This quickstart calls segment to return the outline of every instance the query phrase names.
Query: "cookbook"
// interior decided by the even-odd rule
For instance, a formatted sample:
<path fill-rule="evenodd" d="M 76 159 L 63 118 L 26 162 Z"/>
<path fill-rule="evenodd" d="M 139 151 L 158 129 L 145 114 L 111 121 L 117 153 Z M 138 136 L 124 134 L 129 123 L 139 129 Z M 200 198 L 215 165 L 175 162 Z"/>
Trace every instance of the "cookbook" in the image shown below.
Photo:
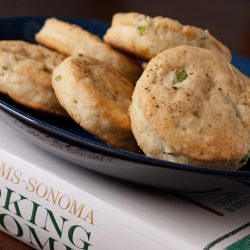
<path fill-rule="evenodd" d="M 0 188 L 1 192 L 0 201 L 0 230 L 37 249 L 119 249 L 123 250 L 132 249 L 148 249 L 152 250 L 179 249 L 247 249 L 249 245 L 250 219 L 249 215 L 250 201 L 250 187 L 243 183 L 233 186 L 225 181 L 219 189 L 202 192 L 174 193 L 161 189 L 155 189 L 126 182 L 97 174 L 67 161 L 52 155 L 29 142 L 16 131 L 0 121 Z M 47 135 L 47 139 L 55 145 L 57 141 Z M 41 136 L 39 131 L 31 129 L 32 133 Z"/>

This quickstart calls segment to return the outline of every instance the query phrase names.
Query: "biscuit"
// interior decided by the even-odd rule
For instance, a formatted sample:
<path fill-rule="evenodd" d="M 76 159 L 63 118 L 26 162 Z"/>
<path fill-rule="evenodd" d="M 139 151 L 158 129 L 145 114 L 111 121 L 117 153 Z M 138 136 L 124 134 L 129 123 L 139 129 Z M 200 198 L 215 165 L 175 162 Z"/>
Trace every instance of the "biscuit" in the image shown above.
<path fill-rule="evenodd" d="M 133 151 L 138 147 L 132 133 L 128 111 L 132 95 L 134 89 L 134 85 L 112 68 L 93 58 L 81 54 L 77 56 L 72 56 L 66 59 L 58 66 L 54 69 L 53 73 L 52 82 L 54 89 L 59 101 L 71 117 L 84 129 L 100 138 L 108 144 L 112 146 Z"/>
<path fill-rule="evenodd" d="M 151 59 L 164 50 L 182 45 L 188 45 L 210 49 L 219 54 L 223 58 L 229 62 L 231 59 L 231 55 L 229 49 L 217 40 L 206 30 L 187 25 L 183 25 L 176 21 L 169 18 L 159 17 L 150 18 L 151 17 L 136 13 L 118 13 L 113 16 L 112 25 L 108 30 L 104 37 L 105 42 L 116 48 L 120 49 L 147 60 Z"/>
<path fill-rule="evenodd" d="M 142 70 L 140 65 L 130 58 L 112 48 L 108 45 L 103 42 L 99 37 L 85 30 L 78 26 L 61 21 L 54 18 L 49 18 L 51 19 L 47 19 L 42 29 L 36 35 L 36 40 L 43 45 L 56 50 L 68 56 L 72 55 L 76 55 L 80 53 L 84 54 L 102 61 L 108 65 L 112 66 L 119 72 L 130 80 L 134 82 L 141 76 Z"/>
<path fill-rule="evenodd" d="M 184 45 L 163 52 L 150 61 L 146 69 L 137 83 L 130 108 L 131 126 L 135 137 L 140 147 L 147 156 L 175 162 L 229 169 L 237 169 L 246 163 L 250 150 L 250 80 L 229 63 L 210 50 Z"/>
<path fill-rule="evenodd" d="M 16 102 L 28 107 L 38 110 L 60 115 L 67 115 L 64 109 L 60 105 L 55 95 L 51 82 L 52 71 L 55 66 L 63 61 L 64 56 L 43 47 L 22 41 L 0 41 L 0 93 L 6 94 Z"/>

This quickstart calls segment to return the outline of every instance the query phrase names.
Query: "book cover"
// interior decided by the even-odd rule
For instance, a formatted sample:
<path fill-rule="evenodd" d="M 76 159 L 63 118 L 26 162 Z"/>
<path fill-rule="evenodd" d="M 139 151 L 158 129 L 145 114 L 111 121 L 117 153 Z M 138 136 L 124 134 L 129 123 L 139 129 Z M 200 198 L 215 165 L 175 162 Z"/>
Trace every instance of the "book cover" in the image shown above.
<path fill-rule="evenodd" d="M 226 182 L 222 184 L 222 188 L 205 193 L 184 193 L 173 194 L 168 191 L 135 185 L 98 174 L 82 168 L 52 155 L 28 142 L 15 131 L 0 122 L 0 230 L 11 235 L 37 249 L 86 249 L 107 250 L 118 249 L 122 250 L 135 249 L 163 250 L 168 249 L 248 249 L 250 238 L 250 194 L 250 189 L 248 185 L 228 186 Z M 38 137 L 40 132 L 36 131 Z"/>

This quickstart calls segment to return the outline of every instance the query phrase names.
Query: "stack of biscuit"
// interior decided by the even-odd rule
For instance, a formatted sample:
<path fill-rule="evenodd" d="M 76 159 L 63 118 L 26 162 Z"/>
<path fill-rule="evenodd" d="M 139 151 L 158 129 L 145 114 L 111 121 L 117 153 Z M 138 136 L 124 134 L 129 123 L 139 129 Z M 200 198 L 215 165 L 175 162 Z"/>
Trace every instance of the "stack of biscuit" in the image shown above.
<path fill-rule="evenodd" d="M 103 40 L 80 27 L 53 18 L 47 19 L 43 27 L 36 36 L 36 41 L 47 48 L 22 42 L 0 41 L 0 51 L 4 54 L 0 58 L 0 92 L 4 93 L 24 105 L 37 109 L 60 115 L 68 115 L 83 128 L 101 139 L 109 145 L 136 152 L 138 145 L 146 156 L 181 163 L 227 169 L 238 169 L 247 162 L 250 151 L 250 80 L 230 64 L 231 56 L 230 50 L 215 38 L 206 30 L 182 24 L 172 19 L 161 17 L 152 18 L 138 13 L 120 13 L 114 15 L 111 27 L 107 31 Z M 122 51 L 139 58 L 139 60 L 133 59 Z M 144 60 L 145 71 L 140 64 L 140 60 Z"/>

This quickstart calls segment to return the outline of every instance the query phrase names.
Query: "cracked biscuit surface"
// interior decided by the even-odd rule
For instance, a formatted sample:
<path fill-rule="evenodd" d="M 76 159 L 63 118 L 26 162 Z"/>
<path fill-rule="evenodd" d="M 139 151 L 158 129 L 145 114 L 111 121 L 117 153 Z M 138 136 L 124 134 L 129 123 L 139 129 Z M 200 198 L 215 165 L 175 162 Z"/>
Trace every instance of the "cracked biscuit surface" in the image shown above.
<path fill-rule="evenodd" d="M 62 106 L 66 109 L 69 114 L 78 124 L 89 132 L 95 135 L 104 141 L 109 145 L 133 151 L 138 147 L 132 133 L 128 110 L 134 88 L 134 85 L 112 68 L 93 58 L 80 54 L 81 55 L 68 57 L 58 66 L 54 69 L 52 81 L 55 92 Z"/>
<path fill-rule="evenodd" d="M 120 49 L 147 60 L 151 59 L 164 50 L 182 45 L 187 45 L 210 49 L 218 54 L 227 61 L 231 61 L 231 55 L 229 49 L 215 38 L 207 31 L 193 26 L 183 25 L 177 21 L 163 17 L 156 17 L 152 18 L 141 14 L 131 12 L 133 13 L 118 13 L 113 16 L 112 25 L 108 30 L 104 37 L 105 42 L 116 48 Z"/>
<path fill-rule="evenodd" d="M 142 72 L 142 68 L 137 62 L 106 44 L 97 36 L 87 31 L 76 25 L 71 24 L 54 18 L 51 18 L 46 20 L 44 25 L 40 31 L 36 35 L 36 40 L 43 45 L 56 50 L 68 56 L 72 55 L 76 55 L 80 53 L 84 54 L 87 56 L 95 58 L 102 61 L 108 65 L 113 67 L 124 76 L 130 80 L 134 82 L 139 78 Z"/>
<path fill-rule="evenodd" d="M 53 68 L 64 60 L 64 56 L 41 46 L 21 41 L 0 41 L 0 92 L 7 95 L 15 101 L 25 106 L 41 111 L 66 116 L 67 114 L 63 108 L 60 105 L 56 97 L 52 87 L 51 78 Z"/>
<path fill-rule="evenodd" d="M 238 169 L 246 162 L 250 152 L 250 80 L 230 64 L 223 60 L 216 54 L 210 50 L 185 45 L 164 51 L 156 57 L 150 61 L 146 69 L 136 85 L 130 108 L 131 128 L 140 147 L 147 156 L 175 162 L 229 169 Z"/>

